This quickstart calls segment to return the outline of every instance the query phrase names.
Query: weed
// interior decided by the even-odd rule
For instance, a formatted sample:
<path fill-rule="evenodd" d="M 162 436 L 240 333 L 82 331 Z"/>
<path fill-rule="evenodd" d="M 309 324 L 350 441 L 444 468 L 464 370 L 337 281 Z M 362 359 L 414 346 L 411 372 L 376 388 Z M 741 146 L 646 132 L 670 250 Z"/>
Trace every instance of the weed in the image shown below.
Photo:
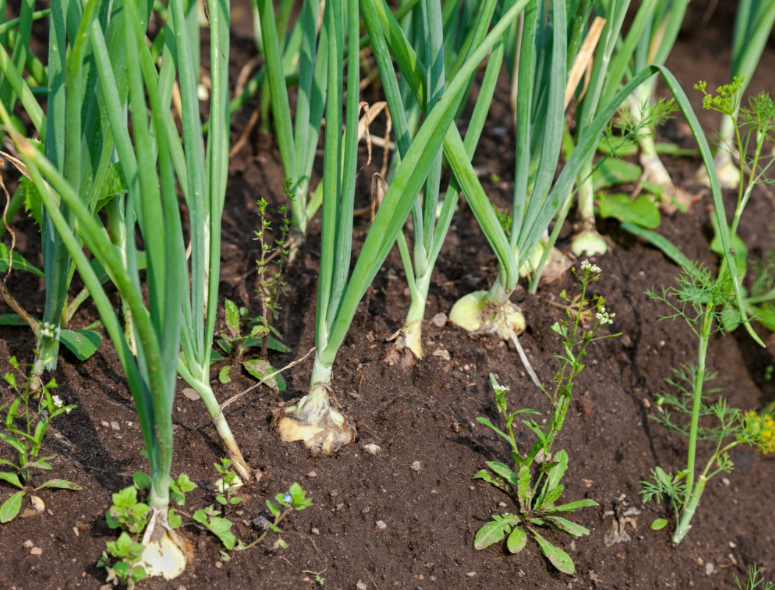
<path fill-rule="evenodd" d="M 546 393 L 551 405 L 551 417 L 547 426 L 543 427 L 534 420 L 522 420 L 523 424 L 536 434 L 537 439 L 528 453 L 520 451 L 514 428 L 516 418 L 523 414 L 542 415 L 537 411 L 526 408 L 509 413 L 505 395 L 509 388 L 500 385 L 491 373 L 490 378 L 494 389 L 498 411 L 506 422 L 506 432 L 501 431 L 486 418 L 476 418 L 479 422 L 487 426 L 509 443 L 517 472 L 502 463 L 493 461 L 486 463 L 491 471 L 481 470 L 473 479 L 483 479 L 511 496 L 519 507 L 518 514 L 507 513 L 493 516 L 493 520 L 482 527 L 476 534 L 474 546 L 479 550 L 507 538 L 507 548 L 510 553 L 517 553 L 526 546 L 528 529 L 543 553 L 558 570 L 569 575 L 575 573 L 575 565 L 568 554 L 545 539 L 534 527 L 552 528 L 576 537 L 589 534 L 589 530 L 562 517 L 581 508 L 598 505 L 592 499 L 586 499 L 556 506 L 564 490 L 561 480 L 567 470 L 569 459 L 567 452 L 561 449 L 552 456 L 553 445 L 562 428 L 571 399 L 575 379 L 585 367 L 582 361 L 591 342 L 617 336 L 607 333 L 605 328 L 612 323 L 615 314 L 606 311 L 604 298 L 595 296 L 590 302 L 595 313 L 594 321 L 589 330 L 585 330 L 582 323 L 582 314 L 572 314 L 569 308 L 565 310 L 566 319 L 554 324 L 551 328 L 562 337 L 563 353 L 555 356 L 561 365 L 553 379 L 554 391 Z M 585 260 L 581 265 L 581 301 L 585 303 L 588 285 L 599 280 L 601 269 Z M 534 463 L 540 465 L 536 473 L 531 469 Z M 568 300 L 567 294 L 563 291 L 561 298 Z"/>
<path fill-rule="evenodd" d="M 11 468 L 11 471 L 0 471 L 0 479 L 20 490 L 14 493 L 0 505 L 0 523 L 10 522 L 19 514 L 23 498 L 31 484 L 33 473 L 38 470 L 49 471 L 53 469 L 50 463 L 55 456 L 39 456 L 44 439 L 51 420 L 63 414 L 68 414 L 78 406 L 66 405 L 59 395 L 51 393 L 57 387 L 55 379 L 51 379 L 43 388 L 43 395 L 38 391 L 33 394 L 32 388 L 33 380 L 29 377 L 15 357 L 10 357 L 9 362 L 13 370 L 5 375 L 5 381 L 11 386 L 15 398 L 10 404 L 0 407 L 0 412 L 5 409 L 6 413 L 3 425 L 7 433 L 0 433 L 0 439 L 12 448 L 17 456 L 16 463 L 0 458 L 0 466 Z M 31 490 L 35 492 L 44 488 L 57 488 L 77 491 L 83 489 L 76 484 L 62 479 L 49 479 Z M 33 399 L 36 394 L 40 399 Z"/>

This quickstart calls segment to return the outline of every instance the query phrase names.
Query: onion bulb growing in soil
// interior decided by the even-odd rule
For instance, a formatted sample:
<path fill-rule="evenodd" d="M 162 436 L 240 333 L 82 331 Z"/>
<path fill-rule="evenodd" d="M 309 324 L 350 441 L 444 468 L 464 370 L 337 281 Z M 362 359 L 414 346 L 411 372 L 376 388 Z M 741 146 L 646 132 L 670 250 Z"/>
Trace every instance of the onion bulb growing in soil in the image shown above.
<path fill-rule="evenodd" d="M 526 326 L 525 319 L 519 308 L 508 300 L 508 296 L 498 282 L 490 291 L 477 291 L 470 293 L 457 301 L 450 312 L 448 320 L 470 332 L 488 332 L 497 334 L 502 340 L 510 340 L 512 331 L 517 335 L 523 332 Z"/>
<path fill-rule="evenodd" d="M 167 521 L 167 507 L 152 507 L 152 515 L 144 535 L 142 543 L 144 547 L 141 559 L 149 576 L 161 576 L 168 580 L 178 577 L 184 570 L 193 551 L 187 541 L 170 527 Z"/>
<path fill-rule="evenodd" d="M 330 367 L 324 368 L 316 361 L 313 371 L 311 391 L 294 405 L 283 410 L 275 417 L 275 425 L 280 438 L 286 442 L 302 441 L 313 454 L 332 454 L 354 441 L 357 434 L 355 427 L 343 414 L 331 407 L 329 395 L 331 372 Z"/>

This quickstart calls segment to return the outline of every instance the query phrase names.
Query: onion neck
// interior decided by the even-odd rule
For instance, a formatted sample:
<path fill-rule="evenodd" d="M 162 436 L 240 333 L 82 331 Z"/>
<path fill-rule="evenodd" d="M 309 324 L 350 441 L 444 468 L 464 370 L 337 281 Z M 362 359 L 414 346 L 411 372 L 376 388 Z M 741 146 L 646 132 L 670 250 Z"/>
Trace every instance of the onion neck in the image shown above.
<path fill-rule="evenodd" d="M 513 289 L 510 290 L 506 289 L 501 279 L 501 275 L 499 275 L 498 279 L 488 291 L 482 300 L 484 304 L 502 304 L 508 301 Z"/>

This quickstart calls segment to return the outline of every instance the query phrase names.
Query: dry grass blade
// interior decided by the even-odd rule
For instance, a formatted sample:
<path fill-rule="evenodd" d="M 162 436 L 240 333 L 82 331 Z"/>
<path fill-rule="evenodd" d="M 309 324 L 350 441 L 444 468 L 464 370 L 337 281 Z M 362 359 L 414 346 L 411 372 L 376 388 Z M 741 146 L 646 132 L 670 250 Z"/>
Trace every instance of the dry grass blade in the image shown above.
<path fill-rule="evenodd" d="M 225 408 L 237 401 L 248 393 L 254 390 L 270 379 L 278 374 L 291 368 L 307 359 L 316 349 L 316 347 L 312 347 L 303 357 L 294 361 L 282 368 L 266 376 L 257 383 L 243 391 L 233 396 L 219 406 L 219 410 L 215 417 L 217 417 L 222 414 Z"/>
<path fill-rule="evenodd" d="M 259 118 L 259 114 L 260 106 L 255 109 L 250 118 L 248 123 L 237 141 L 229 152 L 229 157 L 233 158 L 244 146 L 251 132 L 255 126 Z"/>
<path fill-rule="evenodd" d="M 3 222 L 6 230 L 11 236 L 12 241 L 9 253 L 8 270 L 3 280 L 0 292 L 5 303 L 27 323 L 37 337 L 39 328 L 38 322 L 30 316 L 17 300 L 11 295 L 6 286 L 6 282 L 11 273 L 13 266 L 13 254 L 16 243 L 16 235 L 7 223 L 7 212 L 10 205 L 11 199 L 2 177 L 2 172 L 4 165 L 0 159 L 0 187 L 5 195 L 6 199 L 6 204 L 3 213 Z"/>
<path fill-rule="evenodd" d="M 588 69 L 593 59 L 595 50 L 598 44 L 606 20 L 601 17 L 597 17 L 591 26 L 586 38 L 579 51 L 575 59 L 569 75 L 569 79 L 566 87 L 564 104 L 566 109 L 574 95 L 581 79 L 583 75 Z M 582 96 L 586 91 L 588 80 L 585 84 Z"/>

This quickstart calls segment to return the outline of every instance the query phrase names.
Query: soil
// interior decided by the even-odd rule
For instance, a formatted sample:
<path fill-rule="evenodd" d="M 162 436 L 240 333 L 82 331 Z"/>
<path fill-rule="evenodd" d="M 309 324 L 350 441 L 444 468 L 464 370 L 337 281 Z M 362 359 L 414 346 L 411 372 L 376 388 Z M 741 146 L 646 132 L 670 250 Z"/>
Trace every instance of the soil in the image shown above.
<path fill-rule="evenodd" d="M 659 253 L 623 232 L 615 222 L 599 221 L 599 230 L 612 241 L 611 253 L 594 260 L 604 271 L 593 292 L 604 295 L 623 336 L 590 345 L 587 368 L 577 380 L 575 401 L 557 445 L 570 455 L 564 499 L 593 498 L 600 506 L 577 512 L 573 518 L 593 532 L 573 543 L 567 535 L 546 534 L 576 561 L 576 576 L 558 574 L 531 541 L 520 555 L 508 555 L 498 544 L 478 553 L 473 547 L 474 534 L 493 513 L 512 509 L 505 494 L 471 477 L 489 460 L 509 461 L 506 447 L 475 418 L 497 419 L 489 372 L 509 387 L 508 405 L 548 411 L 545 398 L 529 381 L 513 348 L 483 335 L 474 338 L 450 325 L 440 328 L 427 321 L 470 291 L 487 287 L 497 272 L 496 261 L 466 206 L 456 216 L 433 278 L 423 330 L 425 358 L 405 372 L 384 362 L 389 337 L 400 327 L 409 303 L 398 253 L 391 252 L 359 312 L 335 363 L 333 387 L 345 414 L 356 422 L 360 439 L 333 458 L 311 457 L 302 446 L 279 443 L 268 427 L 273 409 L 306 393 L 312 362 L 303 362 L 287 372 L 288 389 L 280 395 L 265 389 L 231 406 L 226 416 L 250 464 L 265 471 L 265 479 L 244 489 L 245 502 L 231 510 L 237 536 L 248 541 L 258 536 L 250 521 L 266 511 L 265 501 L 298 480 L 315 504 L 283 522 L 288 549 L 272 550 L 270 542 L 221 562 L 217 540 L 192 525 L 183 529 L 195 550 L 195 560 L 179 579 L 144 581 L 142 588 L 313 589 L 316 573 L 325 579 L 325 588 L 424 589 L 621 589 L 630 588 L 727 589 L 756 562 L 770 575 L 775 569 L 775 459 L 746 447 L 734 451 L 735 472 L 711 479 L 687 539 L 676 547 L 671 541 L 671 527 L 652 532 L 649 524 L 657 517 L 671 518 L 664 504 L 641 504 L 641 482 L 656 465 L 679 470 L 686 458 L 686 439 L 668 433 L 649 418 L 673 368 L 695 359 L 697 342 L 684 323 L 657 320 L 666 310 L 643 293 L 652 286 L 671 285 L 679 270 Z M 113 533 L 103 518 L 112 494 L 130 484 L 133 471 L 147 469 L 137 418 L 115 351 L 106 341 L 92 358 L 82 363 L 63 349 L 55 373 L 61 397 L 78 408 L 53 422 L 43 453 L 56 455 L 53 474 L 84 486 L 81 492 L 43 490 L 44 514 L 16 520 L 0 527 L 0 589 L 99 589 L 106 576 L 95 564 Z M 254 131 L 245 147 L 232 159 L 225 212 L 221 294 L 259 311 L 255 298 L 255 201 L 260 195 L 277 204 L 282 185 L 282 169 L 275 143 Z M 766 368 L 775 364 L 773 334 L 756 327 L 769 349 L 758 348 L 742 330 L 712 338 L 708 363 L 731 406 L 757 409 L 775 400 L 775 381 L 766 380 Z M 200 486 L 187 496 L 186 511 L 214 503 L 215 463 L 223 453 L 201 402 L 187 398 L 179 380 L 174 411 L 175 452 L 173 474 L 186 473 Z M 722 2 L 706 26 L 699 25 L 708 3 L 692 2 L 686 25 L 668 65 L 687 89 L 701 76 L 712 85 L 726 82 L 732 9 Z M 277 367 L 302 357 L 313 346 L 320 218 L 315 219 L 298 260 L 288 269 L 288 296 L 278 325 L 293 353 L 269 357 Z M 520 290 L 513 296 L 527 316 L 528 328 L 520 341 L 539 377 L 547 382 L 553 374 L 559 342 L 550 327 L 563 313 L 553 305 L 562 289 L 575 294 L 575 281 L 568 275 L 530 295 Z M 709 252 L 711 195 L 692 179 L 697 160 L 666 160 L 675 182 L 700 198 L 687 213 L 664 218 L 659 230 L 691 257 L 715 269 L 718 260 Z M 500 87 L 474 164 L 482 168 L 485 189 L 501 207 L 510 202 L 514 160 L 508 111 L 508 87 Z M 739 230 L 755 260 L 774 248 L 775 201 L 770 191 L 756 190 Z M 8 356 L 31 361 L 33 340 L 27 328 L 0 328 L 0 371 L 8 371 Z M 43 281 L 15 272 L 7 285 L 32 313 L 41 315 L 44 303 Z M 234 62 L 241 65 L 252 56 L 252 31 L 247 7 L 235 6 Z M 34 223 L 20 214 L 14 221 L 19 250 L 34 263 L 42 264 Z M 775 92 L 775 50 L 768 46 L 750 90 Z M 215 378 L 223 362 L 212 366 L 215 393 L 222 402 L 255 382 L 233 369 L 231 383 L 222 386 Z M 614 516 L 634 508 L 636 525 L 626 524 L 630 541 L 607 546 L 603 537 L 614 527 Z M 676 120 L 660 131 L 666 138 L 691 146 L 685 125 Z M 254 99 L 234 120 L 232 142 L 236 141 L 258 101 Z M 87 302 L 72 323 L 81 328 L 96 319 L 96 310 Z M 359 180 L 358 206 L 368 205 L 368 167 Z M 369 223 L 366 217 L 356 220 L 356 254 Z M 712 114 L 697 110 L 708 132 L 719 123 Z M 572 226 L 565 227 L 558 247 L 567 252 Z M 382 451 L 374 457 L 363 449 L 366 444 L 378 444 Z M 38 557 L 23 545 L 28 540 L 43 551 Z M 9 402 L 9 389 L 2 384 L 0 404 Z M 0 501 L 13 490 L 0 484 Z M 735 195 L 727 194 L 727 211 L 733 208 Z M 450 361 L 432 354 L 446 349 Z M 701 443 L 700 460 L 711 451 Z M 699 110 L 699 95 L 688 92 Z M 381 154 L 369 168 L 378 171 Z"/>

